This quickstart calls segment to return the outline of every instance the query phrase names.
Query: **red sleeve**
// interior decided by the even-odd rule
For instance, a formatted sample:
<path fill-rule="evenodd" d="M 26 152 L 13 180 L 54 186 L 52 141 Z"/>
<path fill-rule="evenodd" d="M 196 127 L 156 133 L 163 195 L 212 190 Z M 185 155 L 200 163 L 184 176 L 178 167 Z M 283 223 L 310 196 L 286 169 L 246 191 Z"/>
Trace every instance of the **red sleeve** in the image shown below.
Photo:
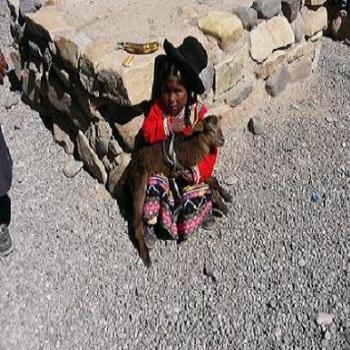
<path fill-rule="evenodd" d="M 198 114 L 198 121 L 199 121 L 203 120 L 205 115 L 206 115 L 207 111 L 207 107 L 206 109 L 205 105 L 201 105 L 201 108 Z"/>
<path fill-rule="evenodd" d="M 142 126 L 142 133 L 144 138 L 147 143 L 153 144 L 165 140 L 167 137 L 164 127 L 164 121 L 163 114 L 157 101 L 152 107 L 148 115 L 145 119 Z"/>
<path fill-rule="evenodd" d="M 199 182 L 203 182 L 207 180 L 213 173 L 214 167 L 216 163 L 218 153 L 218 149 L 216 147 L 216 149 L 200 162 L 197 165 L 198 171 L 200 176 L 199 177 Z"/>

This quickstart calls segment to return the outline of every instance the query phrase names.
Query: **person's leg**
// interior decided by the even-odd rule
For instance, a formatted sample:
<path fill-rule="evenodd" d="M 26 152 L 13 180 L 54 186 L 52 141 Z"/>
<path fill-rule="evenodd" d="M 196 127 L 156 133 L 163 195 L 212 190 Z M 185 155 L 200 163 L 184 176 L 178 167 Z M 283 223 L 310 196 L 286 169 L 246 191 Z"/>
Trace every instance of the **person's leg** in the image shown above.
<path fill-rule="evenodd" d="M 7 194 L 1 197 L 0 198 L 0 256 L 5 256 L 12 252 L 12 241 L 11 237 L 9 233 L 9 226 L 11 219 L 11 202 L 10 198 Z"/>

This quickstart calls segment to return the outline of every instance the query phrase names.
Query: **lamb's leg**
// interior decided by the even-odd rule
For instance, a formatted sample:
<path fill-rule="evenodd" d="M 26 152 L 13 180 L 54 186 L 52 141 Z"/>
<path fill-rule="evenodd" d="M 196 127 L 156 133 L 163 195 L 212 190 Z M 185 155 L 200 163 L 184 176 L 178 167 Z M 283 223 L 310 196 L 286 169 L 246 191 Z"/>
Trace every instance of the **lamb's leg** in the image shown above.
<path fill-rule="evenodd" d="M 227 216 L 229 211 L 227 206 L 222 199 L 219 193 L 216 189 L 212 189 L 213 202 L 217 205 L 218 209 L 225 215 Z"/>
<path fill-rule="evenodd" d="M 143 214 L 143 209 L 145 200 L 147 179 L 147 174 L 143 175 L 140 175 L 137 182 L 137 186 L 133 187 L 134 196 L 133 197 L 133 224 L 135 232 L 135 239 L 137 246 L 139 254 L 144 263 L 147 268 L 151 267 L 151 260 L 148 249 L 145 243 L 144 237 Z M 135 183 L 136 186 L 136 180 Z"/>
<path fill-rule="evenodd" d="M 220 195 L 224 200 L 226 202 L 232 203 L 232 198 L 231 194 L 227 191 L 221 186 L 216 178 L 217 177 L 212 176 L 208 178 L 208 179 L 206 182 L 212 190 L 217 190 Z"/>

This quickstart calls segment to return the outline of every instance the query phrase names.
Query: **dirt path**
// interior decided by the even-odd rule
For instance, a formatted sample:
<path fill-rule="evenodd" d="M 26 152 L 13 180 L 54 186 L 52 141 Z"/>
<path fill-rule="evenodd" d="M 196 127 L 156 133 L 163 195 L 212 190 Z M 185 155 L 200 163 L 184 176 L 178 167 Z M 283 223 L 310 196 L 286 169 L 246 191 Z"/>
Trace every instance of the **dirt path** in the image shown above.
<path fill-rule="evenodd" d="M 245 130 L 234 134 L 227 132 L 227 142 L 222 152 L 217 172 L 235 197 L 229 218 L 221 221 L 211 233 L 199 232 L 195 238 L 180 247 L 172 242 L 159 242 L 153 253 L 154 269 L 146 272 L 126 234 L 126 226 L 115 203 L 101 186 L 83 171 L 73 179 L 66 179 L 62 172 L 66 156 L 61 148 L 54 144 L 38 115 L 20 102 L 9 110 L 5 108 L 14 97 L 7 84 L 0 88 L 0 122 L 5 125 L 5 132 L 14 158 L 13 213 L 11 229 L 17 248 L 8 258 L 0 260 L 0 350 L 60 349 L 348 349 L 350 344 L 350 307 L 349 303 L 350 243 L 349 235 L 350 203 L 350 85 L 349 48 L 325 39 L 318 71 L 311 81 L 290 88 L 258 112 L 264 123 L 265 135 L 255 137 Z M 315 320 L 321 311 L 333 315 L 333 322 L 322 330 Z M 8 17 L 0 17 L 1 46 L 8 52 L 8 33 L 4 20 Z M 312 203 L 311 196 L 321 199 Z"/>

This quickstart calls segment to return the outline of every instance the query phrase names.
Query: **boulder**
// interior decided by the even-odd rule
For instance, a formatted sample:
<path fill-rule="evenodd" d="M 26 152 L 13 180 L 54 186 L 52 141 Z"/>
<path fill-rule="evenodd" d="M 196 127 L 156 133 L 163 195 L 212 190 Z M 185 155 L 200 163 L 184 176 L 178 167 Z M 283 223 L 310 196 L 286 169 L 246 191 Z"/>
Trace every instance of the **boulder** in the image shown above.
<path fill-rule="evenodd" d="M 321 7 L 316 10 L 311 10 L 304 6 L 301 13 L 304 23 L 304 29 L 306 37 L 311 37 L 318 32 L 327 29 L 328 22 L 328 18 L 327 11 L 325 7 Z"/>
<path fill-rule="evenodd" d="M 282 67 L 276 72 L 276 73 L 267 80 L 266 85 L 266 89 L 269 95 L 273 96 L 274 97 L 278 95 L 285 90 L 286 87 L 288 83 L 289 77 L 288 69 L 286 65 Z"/>
<path fill-rule="evenodd" d="M 290 23 L 294 21 L 296 18 L 299 12 L 300 8 L 300 0 L 282 0 L 282 9 L 283 15 L 287 18 Z"/>
<path fill-rule="evenodd" d="M 52 129 L 54 141 L 63 147 L 63 148 L 67 154 L 73 154 L 74 152 L 74 144 L 69 135 L 64 131 L 62 129 L 58 124 L 54 123 L 53 124 Z"/>
<path fill-rule="evenodd" d="M 92 41 L 88 38 L 84 32 L 70 31 L 66 32 L 57 34 L 54 41 L 59 54 L 62 59 L 67 63 L 69 67 L 71 67 L 76 70 L 78 69 L 79 65 L 80 54 L 83 49 Z"/>
<path fill-rule="evenodd" d="M 98 179 L 101 183 L 105 184 L 107 181 L 107 174 L 105 168 L 103 164 L 99 159 L 96 154 L 90 146 L 88 140 L 82 131 L 79 130 L 76 142 L 77 142 L 77 148 L 80 159 L 83 161 L 85 166 L 90 173 Z"/>
<path fill-rule="evenodd" d="M 232 107 L 236 107 L 240 105 L 243 101 L 249 97 L 253 90 L 253 80 L 251 79 L 247 79 L 235 85 L 229 97 L 227 98 L 226 103 L 230 105 Z"/>
<path fill-rule="evenodd" d="M 255 28 L 251 31 L 250 35 L 251 43 L 251 47 L 250 52 L 252 57 L 255 61 L 260 62 L 264 61 L 273 51 L 277 49 L 286 47 L 294 43 L 294 33 L 291 26 L 288 21 L 284 16 L 277 16 L 269 20 L 262 22 Z"/>
<path fill-rule="evenodd" d="M 296 18 L 291 24 L 295 37 L 295 42 L 298 43 L 304 39 L 305 33 L 304 23 L 302 15 L 299 13 L 298 13 Z"/>
<path fill-rule="evenodd" d="M 292 84 L 296 83 L 309 78 L 311 76 L 312 72 L 312 62 L 311 58 L 307 57 L 304 58 L 300 59 L 299 59 L 295 61 L 288 65 L 289 82 Z"/>
<path fill-rule="evenodd" d="M 278 51 L 273 52 L 271 56 L 264 62 L 260 65 L 259 64 L 255 70 L 256 77 L 259 79 L 266 79 L 270 76 L 274 74 L 284 61 L 286 56 L 286 52 L 281 50 L 276 50 Z"/>
<path fill-rule="evenodd" d="M 42 37 L 48 40 L 53 41 L 56 35 L 63 32 L 67 31 L 71 31 L 74 29 L 65 21 L 63 12 L 60 11 L 53 7 L 44 7 L 39 11 L 32 13 L 26 15 L 27 29 L 25 30 L 31 31 L 33 35 Z"/>
<path fill-rule="evenodd" d="M 324 5 L 327 1 L 328 0 L 305 0 L 305 5 L 308 6 L 320 6 Z"/>
<path fill-rule="evenodd" d="M 281 0 L 254 0 L 252 7 L 256 10 L 258 14 L 258 18 L 263 19 L 269 19 L 276 15 L 278 15 L 281 11 Z"/>
<path fill-rule="evenodd" d="M 239 39 L 243 31 L 243 26 L 241 21 L 237 15 L 228 12 L 212 11 L 207 14 L 206 16 L 201 18 L 198 22 L 199 27 L 204 34 L 210 35 L 216 38 L 220 47 L 224 49 L 230 45 L 230 44 Z"/>
<path fill-rule="evenodd" d="M 241 40 L 238 44 L 237 42 L 237 47 L 233 50 L 235 53 L 227 57 L 222 61 L 218 63 L 214 66 L 215 72 L 215 78 L 214 84 L 215 96 L 217 97 L 221 95 L 227 91 L 241 78 L 242 74 L 242 70 L 246 61 L 249 59 L 249 40 Z"/>
<path fill-rule="evenodd" d="M 106 156 L 109 151 L 109 144 L 112 137 L 112 130 L 110 126 L 106 121 L 102 120 L 95 124 L 96 130 L 96 149 L 99 156 L 100 157 Z"/>
<path fill-rule="evenodd" d="M 89 124 L 89 118 L 85 115 L 83 113 L 79 106 L 69 93 L 65 90 L 64 86 L 59 79 L 55 75 L 50 73 L 51 74 L 47 74 L 47 97 L 49 101 L 56 110 L 64 114 L 69 117 L 77 128 L 85 131 Z"/>
<path fill-rule="evenodd" d="M 113 48 L 110 42 L 104 39 L 98 39 L 100 40 L 92 41 L 90 44 L 86 45 L 82 51 L 81 56 L 79 70 L 80 79 L 82 84 L 86 90 L 93 94 L 95 93 L 98 98 L 98 91 L 97 93 L 98 86 L 96 86 L 96 78 L 98 71 L 98 66 L 105 56 L 113 50 Z"/>
<path fill-rule="evenodd" d="M 134 105 L 151 98 L 153 81 L 154 61 L 157 53 L 146 55 L 140 55 L 136 57 L 132 66 L 130 67 L 123 67 L 122 62 L 125 58 L 125 53 L 121 52 L 117 55 L 113 53 L 106 55 L 103 60 L 99 63 L 97 77 L 98 87 L 101 95 L 112 99 L 122 105 Z"/>
<path fill-rule="evenodd" d="M 258 19 L 257 11 L 254 8 L 250 7 L 240 7 L 236 9 L 235 8 L 234 12 L 240 19 L 242 23 L 244 29 L 251 31 L 250 30 L 257 25 Z"/>
<path fill-rule="evenodd" d="M 118 158 L 118 164 L 114 169 L 109 175 L 107 187 L 108 191 L 113 195 L 111 196 L 117 197 L 118 195 L 122 195 L 124 191 L 122 187 L 123 185 L 122 181 L 120 181 L 131 159 L 131 158 L 130 154 L 122 153 Z"/>
<path fill-rule="evenodd" d="M 83 162 L 74 160 L 73 158 L 65 163 L 63 170 L 64 175 L 69 178 L 73 178 L 75 176 L 80 172 L 84 165 Z"/>
<path fill-rule="evenodd" d="M 211 89 L 213 88 L 214 78 L 215 72 L 213 64 L 209 62 L 206 68 L 205 68 L 201 71 L 199 76 L 203 84 L 205 91 L 206 94 L 210 93 Z"/>

